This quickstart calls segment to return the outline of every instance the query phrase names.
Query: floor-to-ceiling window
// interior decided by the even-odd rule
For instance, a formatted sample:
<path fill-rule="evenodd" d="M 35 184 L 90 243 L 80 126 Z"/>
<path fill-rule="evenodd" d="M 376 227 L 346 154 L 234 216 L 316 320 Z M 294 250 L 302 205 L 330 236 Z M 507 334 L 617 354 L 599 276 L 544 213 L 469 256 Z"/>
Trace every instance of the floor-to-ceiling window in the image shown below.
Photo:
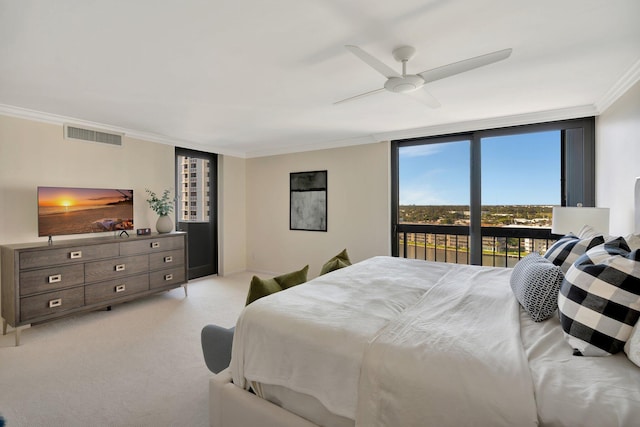
<path fill-rule="evenodd" d="M 433 226 L 469 226 L 470 196 L 469 175 L 470 177 L 470 148 L 471 140 L 467 137 L 433 138 L 428 144 L 417 141 L 415 145 L 408 143 L 398 148 L 398 174 L 399 182 L 398 223 L 403 224 L 425 224 Z M 437 233 L 413 233 L 407 243 L 405 257 L 432 260 L 444 260 L 452 262 L 469 263 L 468 235 Z M 457 248 L 458 250 L 447 250 L 447 248 Z M 456 227 L 448 227 L 451 231 Z"/>
<path fill-rule="evenodd" d="M 450 262 L 502 266 L 512 266 L 523 256 L 533 251 L 544 252 L 554 237 L 550 233 L 551 208 L 555 205 L 594 205 L 594 119 L 588 118 L 499 129 L 475 131 L 462 134 L 397 141 L 392 142 L 392 253 L 397 256 Z"/>
<path fill-rule="evenodd" d="M 562 196 L 561 161 L 562 142 L 560 130 L 552 130 L 542 132 L 520 133 L 486 137 L 481 137 L 481 225 L 487 227 L 524 228 L 523 237 L 527 230 L 547 229 L 551 228 L 551 219 L 552 207 L 560 205 Z M 520 238 L 493 235 L 482 237 L 482 265 L 513 266 L 522 255 L 534 251 L 545 252 L 548 244 L 547 239 L 536 239 L 529 237 Z"/>

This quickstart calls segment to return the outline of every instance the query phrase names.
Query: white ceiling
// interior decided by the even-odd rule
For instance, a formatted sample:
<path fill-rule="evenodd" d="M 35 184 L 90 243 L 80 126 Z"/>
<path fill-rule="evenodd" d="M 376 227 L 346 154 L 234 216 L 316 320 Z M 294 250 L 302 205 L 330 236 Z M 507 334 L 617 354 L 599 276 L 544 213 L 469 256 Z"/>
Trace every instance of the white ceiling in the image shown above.
<path fill-rule="evenodd" d="M 622 91 L 640 78 L 640 1 L 636 0 L 269 0 L 108 0 L 0 0 L 0 113 L 102 126 L 134 136 L 215 152 L 250 157 L 461 130 L 466 127 L 484 127 L 598 114 Z M 385 78 L 343 48 L 347 44 L 357 45 L 395 69 L 402 69 L 392 58 L 391 50 L 406 43 L 417 48 L 417 55 L 408 63 L 408 72 L 415 73 L 511 46 L 513 53 L 510 59 L 426 85 L 430 93 L 440 101 L 442 107 L 433 110 L 405 96 L 386 92 L 335 106 L 333 102 L 383 86 Z"/>

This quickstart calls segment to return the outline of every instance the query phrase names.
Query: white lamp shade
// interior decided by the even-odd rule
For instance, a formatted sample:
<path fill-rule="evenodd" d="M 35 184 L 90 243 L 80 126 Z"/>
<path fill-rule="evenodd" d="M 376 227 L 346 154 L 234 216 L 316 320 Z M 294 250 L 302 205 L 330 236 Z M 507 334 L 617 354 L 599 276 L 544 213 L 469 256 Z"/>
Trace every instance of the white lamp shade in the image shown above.
<path fill-rule="evenodd" d="M 571 232 L 578 233 L 586 224 L 592 227 L 597 231 L 606 234 L 609 232 L 609 208 L 581 207 L 553 207 L 552 216 L 552 233 L 563 235 Z"/>

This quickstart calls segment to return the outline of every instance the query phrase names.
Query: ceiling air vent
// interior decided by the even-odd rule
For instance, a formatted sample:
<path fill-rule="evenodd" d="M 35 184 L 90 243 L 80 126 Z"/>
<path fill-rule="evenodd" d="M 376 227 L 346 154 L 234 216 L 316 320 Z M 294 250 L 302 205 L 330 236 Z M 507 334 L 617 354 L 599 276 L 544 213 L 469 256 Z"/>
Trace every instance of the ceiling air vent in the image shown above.
<path fill-rule="evenodd" d="M 65 138 L 70 139 L 75 139 L 121 146 L 123 134 L 106 132 L 99 130 L 87 128 L 83 128 L 70 125 L 64 125 L 64 130 Z"/>

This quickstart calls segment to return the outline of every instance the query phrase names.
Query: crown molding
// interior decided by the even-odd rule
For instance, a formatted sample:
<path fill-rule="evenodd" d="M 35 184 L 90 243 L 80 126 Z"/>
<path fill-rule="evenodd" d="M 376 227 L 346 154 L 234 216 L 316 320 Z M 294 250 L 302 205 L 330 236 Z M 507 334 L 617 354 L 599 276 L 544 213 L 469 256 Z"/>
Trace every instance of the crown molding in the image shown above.
<path fill-rule="evenodd" d="M 599 101 L 595 103 L 598 114 L 601 114 L 605 111 L 634 85 L 640 80 L 640 59 L 639 59 L 605 94 Z"/>
<path fill-rule="evenodd" d="M 72 123 L 82 126 L 87 127 L 100 129 L 117 133 L 126 134 L 130 133 L 130 130 L 118 127 L 95 122 L 88 121 L 70 117 L 37 111 L 20 107 L 3 104 L 0 104 L 0 114 L 13 117 L 41 122 L 50 124 L 61 125 Z"/>
<path fill-rule="evenodd" d="M 371 134 L 366 136 L 332 140 L 331 141 L 319 142 L 302 145 L 303 146 L 297 145 L 293 147 L 282 147 L 271 149 L 259 150 L 248 152 L 246 154 L 246 158 L 254 158 L 278 155 L 291 154 L 328 149 L 341 148 L 351 146 L 361 145 L 379 142 Z"/>
<path fill-rule="evenodd" d="M 78 126 L 107 131 L 115 133 L 124 134 L 127 138 L 131 138 L 168 145 L 175 146 L 208 152 L 211 152 L 212 147 L 200 143 L 173 138 L 162 135 L 114 126 L 106 124 L 79 119 L 71 117 L 42 112 L 4 104 L 0 104 L 0 115 L 4 115 L 24 119 L 62 126 L 66 124 L 73 124 Z M 228 155 L 236 157 L 245 157 L 245 153 L 231 150 L 216 150 L 216 154 Z"/>
<path fill-rule="evenodd" d="M 450 134 L 486 129 L 492 129 L 512 126 L 588 117 L 597 115 L 597 111 L 593 104 L 575 107 L 505 116 L 459 122 L 453 122 L 445 124 L 402 130 L 371 134 L 366 136 L 322 142 L 300 146 L 271 149 L 249 152 L 245 157 L 252 158 L 319 150 L 344 147 L 402 139 Z"/>
<path fill-rule="evenodd" d="M 352 146 L 401 139 L 432 136 L 486 129 L 490 129 L 536 123 L 585 117 L 598 115 L 601 111 L 594 105 L 589 105 L 490 118 L 456 122 L 424 127 L 371 134 L 364 136 L 312 143 L 299 146 L 282 147 L 246 152 L 222 149 L 191 141 L 179 140 L 161 135 L 106 125 L 17 107 L 0 104 L 0 114 L 60 125 L 70 123 L 122 133 L 127 137 L 203 151 L 243 158 L 254 158 Z M 640 61 L 634 67 L 634 73 L 627 73 L 616 88 L 616 93 L 621 92 L 612 102 L 624 93 L 633 83 L 633 75 L 637 80 Z"/>
<path fill-rule="evenodd" d="M 597 115 L 597 109 L 592 105 L 581 106 L 552 110 L 540 111 L 536 112 L 482 119 L 459 122 L 453 122 L 444 124 L 391 132 L 374 134 L 375 141 L 383 141 L 451 134 L 487 129 L 492 129 L 522 125 L 572 119 L 593 116 Z"/>

